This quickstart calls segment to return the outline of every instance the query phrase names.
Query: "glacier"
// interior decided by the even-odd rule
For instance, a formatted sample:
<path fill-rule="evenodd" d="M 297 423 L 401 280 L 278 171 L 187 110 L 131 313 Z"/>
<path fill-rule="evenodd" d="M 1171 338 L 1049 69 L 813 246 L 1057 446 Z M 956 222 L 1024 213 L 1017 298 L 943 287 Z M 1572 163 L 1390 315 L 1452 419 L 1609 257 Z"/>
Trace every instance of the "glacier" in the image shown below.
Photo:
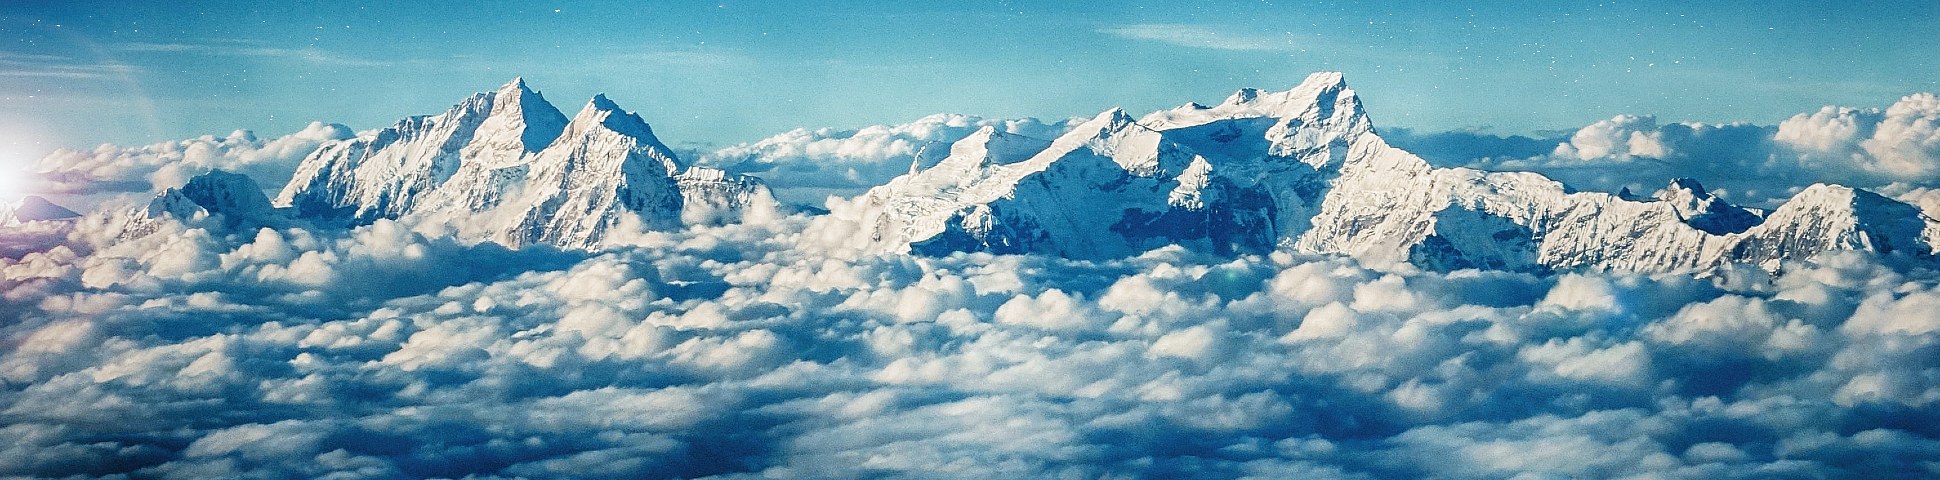
<path fill-rule="evenodd" d="M 1823 183 L 1806 188 L 1768 213 L 1729 204 L 1691 179 L 1678 179 L 1651 197 L 1575 191 L 1540 174 L 1432 167 L 1420 157 L 1387 144 L 1340 73 L 1321 72 L 1284 92 L 1242 89 L 1217 106 L 1190 104 L 1134 119 L 1119 109 L 1108 110 L 1051 141 L 1022 137 L 987 128 L 953 144 L 948 157 L 930 168 L 917 168 L 847 203 L 831 215 L 856 225 L 852 246 L 867 253 L 940 255 L 960 251 L 1049 253 L 1077 259 L 1116 259 L 1170 244 L 1221 254 L 1262 253 L 1343 254 L 1372 265 L 1411 265 L 1440 270 L 1475 268 L 1524 271 L 1593 270 L 1658 273 L 1704 273 L 1738 263 L 1776 270 L 1782 263 L 1832 251 L 1852 249 L 1931 262 L 1940 243 L 1940 223 L 1910 205 L 1863 190 Z"/>

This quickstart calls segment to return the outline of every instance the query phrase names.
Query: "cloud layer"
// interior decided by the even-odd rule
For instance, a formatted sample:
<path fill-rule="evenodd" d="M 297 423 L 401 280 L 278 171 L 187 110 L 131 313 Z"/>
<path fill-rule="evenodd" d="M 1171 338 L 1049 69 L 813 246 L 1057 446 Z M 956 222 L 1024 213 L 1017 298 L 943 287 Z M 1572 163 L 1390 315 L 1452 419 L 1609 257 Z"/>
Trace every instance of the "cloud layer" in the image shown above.
<path fill-rule="evenodd" d="M 270 140 L 259 139 L 250 131 L 238 130 L 224 137 L 206 136 L 187 140 L 157 143 L 138 147 L 123 147 L 105 144 L 91 150 L 59 150 L 38 161 L 32 170 L 41 184 L 33 188 L 39 192 L 63 194 L 89 194 L 127 192 L 148 192 L 181 185 L 194 176 L 217 168 L 249 175 L 263 185 L 280 186 L 288 181 L 297 164 L 323 142 L 348 138 L 354 134 L 346 126 L 313 122 L 302 130 Z"/>
<path fill-rule="evenodd" d="M 754 142 L 732 146 L 698 156 L 697 163 L 730 171 L 761 176 L 783 202 L 810 205 L 821 205 L 827 196 L 852 197 L 908 171 L 912 162 L 922 162 L 925 167 L 947 156 L 949 145 L 987 126 L 1003 132 L 1048 139 L 1061 135 L 1073 125 L 1073 121 L 1047 122 L 1033 118 L 1011 119 L 991 119 L 961 114 L 940 114 L 924 117 L 908 124 L 870 126 L 855 130 L 817 129 L 796 129 Z"/>
<path fill-rule="evenodd" d="M 1460 165 L 1491 170 L 1523 170 L 1540 172 L 1578 188 L 1612 192 L 1627 187 L 1646 195 L 1677 177 L 1695 178 L 1734 201 L 1766 206 L 1818 181 L 1895 192 L 1940 184 L 1940 98 L 1926 92 L 1902 97 L 1885 110 L 1827 106 L 1815 112 L 1797 114 L 1774 127 L 1747 124 L 1663 123 L 1650 116 L 1621 115 L 1582 127 L 1564 137 L 1544 141 L 1522 137 L 1503 137 L 1455 132 L 1420 136 L 1403 129 L 1393 142 L 1446 166 Z M 1549 143 L 1548 150 L 1532 150 L 1533 144 Z"/>
<path fill-rule="evenodd" d="M 1940 474 L 1940 318 L 1940 283 L 1930 273 L 1895 273 L 1855 254 L 1792 265 L 1781 275 L 1732 270 L 1716 278 L 1378 271 L 1342 259 L 1275 256 L 1221 259 L 1165 248 L 1120 261 L 1078 262 L 1033 256 L 830 257 L 805 216 L 768 223 L 636 236 L 636 245 L 589 253 L 460 244 L 383 221 L 340 234 L 288 228 L 233 231 L 177 226 L 130 243 L 84 241 L 105 222 L 84 221 L 60 244 L 0 262 L 0 438 L 0 475 L 190 477 L 951 477 L 1147 476 L 1352 478 L 1513 476 L 1722 478 Z"/>
<path fill-rule="evenodd" d="M 1572 130 L 1532 137 L 1494 135 L 1470 131 L 1420 132 L 1405 128 L 1382 128 L 1380 134 L 1392 144 L 1420 155 L 1437 165 L 1543 173 L 1577 189 L 1613 192 L 1626 188 L 1645 196 L 1679 178 L 1694 178 L 1731 201 L 1768 208 L 1815 182 L 1836 183 L 1880 191 L 1917 204 L 1921 194 L 1940 185 L 1940 97 L 1921 92 L 1901 98 L 1885 109 L 1828 106 L 1816 112 L 1800 113 L 1775 126 L 1747 124 L 1665 123 L 1652 116 L 1620 115 Z M 798 129 L 757 141 L 693 155 L 700 164 L 763 177 L 786 204 L 821 205 L 827 196 L 851 197 L 907 171 L 912 161 L 926 166 L 945 156 L 949 145 L 984 126 L 1036 138 L 1053 139 L 1070 128 L 1072 120 L 1048 122 L 1036 119 L 987 119 L 969 115 L 938 114 L 906 124 L 872 126 L 854 130 Z M 1145 30 L 1180 31 L 1160 25 Z"/>

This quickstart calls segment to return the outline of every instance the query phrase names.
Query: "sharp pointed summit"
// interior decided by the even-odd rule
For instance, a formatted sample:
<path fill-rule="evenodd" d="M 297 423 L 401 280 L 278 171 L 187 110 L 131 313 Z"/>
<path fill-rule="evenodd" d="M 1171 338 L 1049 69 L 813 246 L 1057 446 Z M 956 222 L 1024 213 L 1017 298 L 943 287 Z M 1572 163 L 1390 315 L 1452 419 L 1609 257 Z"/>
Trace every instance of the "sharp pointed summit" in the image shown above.
<path fill-rule="evenodd" d="M 1697 180 L 1689 178 L 1680 177 L 1672 180 L 1667 188 L 1670 189 L 1679 189 L 1688 191 L 1691 195 L 1698 196 L 1708 196 L 1708 194 L 1703 186 Z"/>
<path fill-rule="evenodd" d="M 596 93 L 589 101 L 585 108 L 602 111 L 620 111 L 619 106 L 608 98 L 603 93 Z"/>
<path fill-rule="evenodd" d="M 522 76 L 516 76 L 509 81 L 501 86 L 498 91 L 501 92 L 506 92 L 514 89 L 521 90 L 530 90 Z"/>
<path fill-rule="evenodd" d="M 1259 89 L 1249 87 L 1240 89 L 1226 99 L 1221 105 L 1236 105 L 1253 102 L 1259 95 Z M 1187 105 L 1199 105 L 1196 103 L 1190 103 Z"/>
<path fill-rule="evenodd" d="M 603 93 L 593 96 L 579 113 L 575 115 L 571 123 L 578 126 L 573 128 L 580 129 L 589 128 L 594 124 L 619 133 L 649 139 L 655 144 L 659 143 L 653 136 L 649 124 L 635 113 L 625 111 L 616 103 L 609 99 Z"/>
<path fill-rule="evenodd" d="M 528 88 L 522 78 L 515 78 L 499 89 L 493 97 L 490 113 L 481 123 L 467 147 L 471 150 L 467 155 L 496 157 L 485 161 L 496 164 L 514 163 L 520 155 L 536 152 L 546 147 L 562 133 L 567 121 L 563 114 L 539 93 Z M 488 149 L 496 152 L 485 153 Z"/>
<path fill-rule="evenodd" d="M 1681 220 L 1695 228 L 1713 234 L 1720 234 L 1744 232 L 1763 221 L 1757 212 L 1730 204 L 1723 199 L 1709 192 L 1696 180 L 1687 178 L 1672 179 L 1668 186 L 1654 194 L 1652 198 L 1671 205 Z"/>

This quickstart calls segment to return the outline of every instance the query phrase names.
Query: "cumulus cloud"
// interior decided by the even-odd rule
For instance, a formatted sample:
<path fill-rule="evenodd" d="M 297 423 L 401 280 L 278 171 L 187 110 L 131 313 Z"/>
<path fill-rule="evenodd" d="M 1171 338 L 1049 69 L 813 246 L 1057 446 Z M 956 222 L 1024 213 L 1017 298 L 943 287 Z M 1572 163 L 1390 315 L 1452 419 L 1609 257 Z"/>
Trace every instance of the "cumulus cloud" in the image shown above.
<path fill-rule="evenodd" d="M 187 140 L 157 143 L 139 147 L 122 147 L 105 144 L 91 150 L 59 150 L 38 161 L 32 170 L 42 184 L 34 189 L 49 193 L 82 194 L 118 192 L 145 192 L 181 185 L 193 176 L 219 169 L 246 174 L 257 180 L 259 184 L 274 186 L 286 183 L 299 162 L 323 142 L 350 138 L 354 133 L 342 125 L 313 122 L 303 129 L 274 139 L 264 140 L 247 131 L 238 130 L 225 137 L 206 136 Z"/>
<path fill-rule="evenodd" d="M 1403 129 L 1382 132 L 1396 145 L 1418 153 L 1439 165 L 1539 172 L 1577 188 L 1613 192 L 1626 188 L 1645 195 L 1680 177 L 1694 178 L 1732 201 L 1768 207 L 1814 182 L 1829 182 L 1899 193 L 1940 184 L 1940 98 L 1928 92 L 1905 96 L 1884 110 L 1829 106 L 1814 112 L 1798 114 L 1773 127 L 1748 124 L 1664 123 L 1652 116 L 1620 115 L 1576 129 L 1567 135 L 1549 139 L 1453 132 L 1423 135 Z M 1547 139 L 1548 148 L 1535 148 Z"/>
<path fill-rule="evenodd" d="M 1648 116 L 1620 115 L 1611 119 L 1600 121 L 1584 127 L 1572 135 L 1567 143 L 1558 144 L 1554 156 L 1586 160 L 1594 160 L 1607 158 L 1625 160 L 1637 157 L 1663 158 L 1669 152 L 1655 118 Z"/>
<path fill-rule="evenodd" d="M 1867 172 L 1898 180 L 1915 180 L 1930 179 L 1940 173 L 1940 98 L 1930 92 L 1905 96 L 1885 110 L 1826 107 L 1817 112 L 1797 115 L 1781 124 L 1777 136 L 1778 141 L 1802 153 L 1808 161 L 1829 164 L 1849 163 Z"/>
<path fill-rule="evenodd" d="M 899 125 L 876 125 L 853 130 L 823 129 L 796 129 L 754 142 L 731 146 L 700 155 L 697 163 L 735 172 L 760 176 L 775 192 L 780 201 L 795 204 L 820 205 L 828 195 L 851 197 L 907 171 L 913 161 L 925 167 L 947 156 L 949 145 L 986 126 L 1008 133 L 1047 139 L 1061 135 L 1077 121 L 1047 122 L 1032 118 L 1012 119 L 991 119 L 959 114 L 937 114 Z"/>
<path fill-rule="evenodd" d="M 829 257 L 800 216 L 642 236 L 604 251 L 513 250 L 454 242 L 382 221 L 345 232 L 168 224 L 162 233 L 119 244 L 83 232 L 0 261 L 0 436 L 0 475 L 182 477 L 617 477 L 1102 476 L 1389 478 L 1400 477 L 1599 477 L 1930 476 L 1939 468 L 1940 324 L 1924 313 L 1940 307 L 1940 280 L 1930 272 L 1900 272 L 1850 252 L 1793 264 L 1775 276 L 1729 271 L 1716 278 L 1373 270 L 1346 259 L 1291 256 L 1222 258 L 1167 247 L 1119 261 L 1079 262 L 1039 256 Z"/>

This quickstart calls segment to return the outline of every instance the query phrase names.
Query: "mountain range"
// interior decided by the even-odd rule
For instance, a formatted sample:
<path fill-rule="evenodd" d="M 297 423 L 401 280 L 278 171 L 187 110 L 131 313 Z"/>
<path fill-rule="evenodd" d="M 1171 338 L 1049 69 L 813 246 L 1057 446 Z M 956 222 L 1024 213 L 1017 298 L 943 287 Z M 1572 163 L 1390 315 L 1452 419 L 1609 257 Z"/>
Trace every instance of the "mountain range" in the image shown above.
<path fill-rule="evenodd" d="M 1374 264 L 1410 263 L 1432 269 L 1477 268 L 1534 271 L 1586 269 L 1652 272 L 1702 272 L 1736 263 L 1775 269 L 1780 263 L 1835 250 L 1859 250 L 1931 260 L 1940 241 L 1940 224 L 1907 204 L 1866 191 L 1830 184 L 1811 185 L 1769 213 L 1731 205 L 1690 179 L 1679 179 L 1650 197 L 1575 191 L 1540 174 L 1432 167 L 1420 157 L 1388 145 L 1375 130 L 1357 96 L 1338 73 L 1315 73 L 1290 91 L 1240 90 L 1217 106 L 1190 104 L 1134 119 L 1118 109 L 1106 111 L 1061 137 L 1047 141 L 983 131 L 955 143 L 948 158 L 928 169 L 916 169 L 864 194 L 845 215 L 860 223 L 860 247 L 872 252 L 938 254 L 951 251 L 1040 252 L 1087 260 L 1121 257 L 1170 244 L 1219 253 L 1265 253 L 1280 250 L 1309 254 L 1343 254 Z"/>
<path fill-rule="evenodd" d="M 473 94 L 441 114 L 405 118 L 392 126 L 321 144 L 301 161 L 292 178 L 272 201 L 250 177 L 221 171 L 198 176 L 181 187 L 166 189 L 145 205 L 120 216 L 121 238 L 139 237 L 155 230 L 154 222 L 166 217 L 180 220 L 218 218 L 228 226 L 265 226 L 300 221 L 319 226 L 349 227 L 387 219 L 445 231 L 474 241 L 491 241 L 514 247 L 544 243 L 570 249 L 598 249 L 617 230 L 645 231 L 675 229 L 686 225 L 736 222 L 774 210 L 774 199 L 758 178 L 685 165 L 652 131 L 648 123 L 599 94 L 570 119 L 517 77 L 493 92 Z"/>
<path fill-rule="evenodd" d="M 1575 191 L 1540 174 L 1437 167 L 1384 141 L 1341 74 L 1322 72 L 1283 92 L 1242 89 L 1216 106 L 1190 104 L 1137 117 L 1112 108 L 1050 140 L 1010 134 L 987 126 L 950 146 L 947 157 L 926 168 L 920 165 L 832 211 L 827 218 L 855 223 L 852 246 L 867 253 L 945 255 L 954 252 L 1041 253 L 1088 260 L 1120 258 L 1168 245 L 1222 255 L 1292 253 L 1347 255 L 1373 265 L 1409 264 L 1439 270 L 1474 268 L 1539 272 L 1582 269 L 1645 272 L 1706 272 L 1737 263 L 1777 270 L 1781 263 L 1830 251 L 1855 250 L 1931 262 L 1940 243 L 1940 223 L 1912 206 L 1865 190 L 1830 184 L 1811 185 L 1769 212 L 1730 204 L 1691 179 L 1678 179 L 1650 196 Z M 462 237 L 516 247 L 540 243 L 579 249 L 600 248 L 618 230 L 668 230 L 694 224 L 738 222 L 773 214 L 776 202 L 758 178 L 685 164 L 642 119 L 598 95 L 569 118 L 518 78 L 492 92 L 475 94 L 439 115 L 412 117 L 350 139 L 326 142 L 307 157 L 272 202 L 247 177 L 217 172 L 167 191 L 131 215 L 127 235 L 142 235 L 141 224 L 159 217 L 221 216 L 233 222 L 280 217 L 342 227 L 389 219 L 442 228 Z"/>

